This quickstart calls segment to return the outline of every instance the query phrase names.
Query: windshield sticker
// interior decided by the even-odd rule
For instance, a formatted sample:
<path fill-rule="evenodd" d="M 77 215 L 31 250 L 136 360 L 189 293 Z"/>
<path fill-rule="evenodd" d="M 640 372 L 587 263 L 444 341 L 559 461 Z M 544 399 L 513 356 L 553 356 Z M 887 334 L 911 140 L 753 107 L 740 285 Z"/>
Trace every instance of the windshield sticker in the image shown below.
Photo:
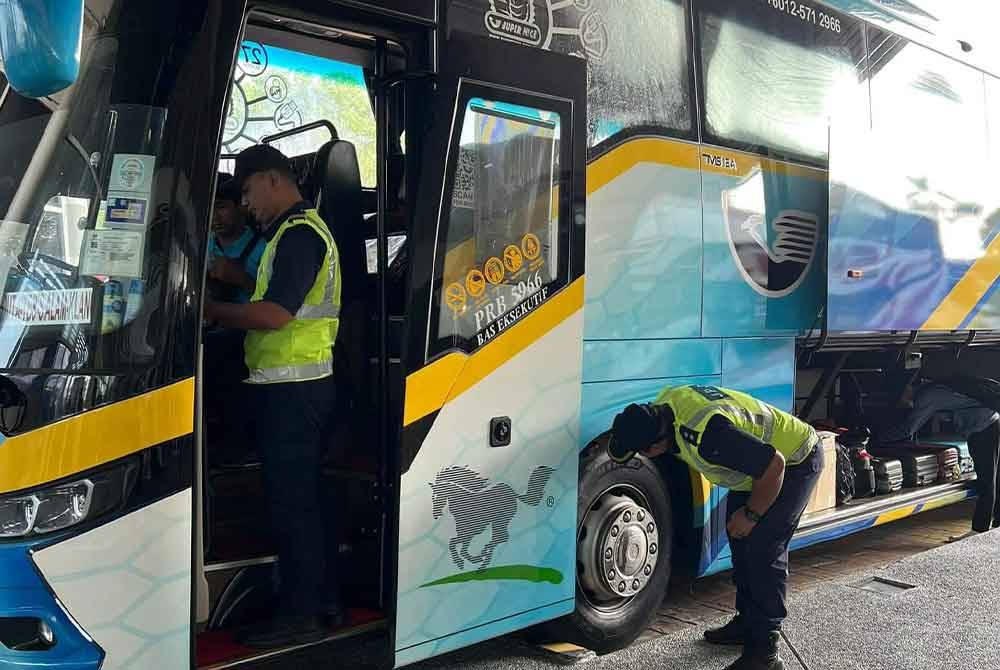
<path fill-rule="evenodd" d="M 2 308 L 5 317 L 15 319 L 27 325 L 56 325 L 91 324 L 93 288 L 83 288 L 48 291 L 36 291 L 9 293 L 4 296 Z"/>
<path fill-rule="evenodd" d="M 91 276 L 106 276 L 141 277 L 144 236 L 143 232 L 122 230 L 85 230 L 80 274 Z"/>
<path fill-rule="evenodd" d="M 151 191 L 153 170 L 156 158 L 154 155 L 128 154 L 115 154 L 113 159 L 110 182 L 108 187 L 109 193 L 118 191 L 136 195 L 148 196 Z"/>
<path fill-rule="evenodd" d="M 114 197 L 109 197 L 105 212 L 104 225 L 111 228 L 119 226 L 140 226 L 145 225 L 148 207 L 148 200 L 144 198 Z"/>
<path fill-rule="evenodd" d="M 148 221 L 149 211 L 148 205 L 152 186 L 152 179 L 156 156 L 139 154 L 114 154 L 106 202 L 103 208 L 104 219 L 103 224 L 110 228 L 119 227 L 126 228 L 144 227 Z"/>

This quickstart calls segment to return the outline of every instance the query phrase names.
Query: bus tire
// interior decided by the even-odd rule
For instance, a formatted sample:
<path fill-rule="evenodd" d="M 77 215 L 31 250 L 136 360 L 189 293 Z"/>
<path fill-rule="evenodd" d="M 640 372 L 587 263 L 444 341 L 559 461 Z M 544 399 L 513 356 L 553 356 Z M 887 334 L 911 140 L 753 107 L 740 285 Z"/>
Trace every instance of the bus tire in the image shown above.
<path fill-rule="evenodd" d="M 546 631 L 548 637 L 557 641 L 570 642 L 602 654 L 626 647 L 641 635 L 656 614 L 666 593 L 671 571 L 672 509 L 668 488 L 654 463 L 641 455 L 624 464 L 617 463 L 608 457 L 600 437 L 582 455 L 580 465 L 577 528 L 577 571 L 575 612 L 550 624 Z M 633 524 L 626 532 L 638 541 L 629 543 L 640 546 L 647 541 L 647 566 L 650 558 L 649 550 L 655 551 L 655 563 L 647 577 L 643 566 L 638 573 L 644 580 L 639 591 L 628 597 L 617 599 L 609 596 L 610 582 L 595 590 L 595 571 L 608 556 L 608 544 L 614 542 L 610 530 L 625 519 L 631 513 Z M 639 536 L 635 528 L 636 508 L 644 510 L 644 527 L 648 527 L 651 513 L 656 535 Z M 617 574 L 614 589 L 621 589 L 623 575 Z M 622 551 L 636 553 L 625 544 Z M 631 570 L 634 565 L 625 565 L 625 571 Z M 594 553 L 598 558 L 587 560 Z M 592 574 L 586 574 L 589 565 Z"/>

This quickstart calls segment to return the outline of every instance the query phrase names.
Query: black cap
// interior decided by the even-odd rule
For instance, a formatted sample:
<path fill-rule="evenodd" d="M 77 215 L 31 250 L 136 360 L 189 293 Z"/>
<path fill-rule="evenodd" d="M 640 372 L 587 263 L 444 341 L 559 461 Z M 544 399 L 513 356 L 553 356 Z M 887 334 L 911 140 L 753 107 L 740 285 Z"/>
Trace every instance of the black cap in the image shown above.
<path fill-rule="evenodd" d="M 295 179 L 289 159 L 278 150 L 268 145 L 259 144 L 250 147 L 240 152 L 235 159 L 236 167 L 233 179 L 237 188 L 242 189 L 243 184 L 248 177 L 256 173 L 271 170 L 275 170 L 289 177 Z"/>
<path fill-rule="evenodd" d="M 614 460 L 627 461 L 638 452 L 646 450 L 661 437 L 664 414 L 669 414 L 669 423 L 673 424 L 673 414 L 668 406 L 657 406 L 646 404 L 631 404 L 615 418 L 612 429 L 613 433 L 608 446 L 609 453 Z"/>
<path fill-rule="evenodd" d="M 240 187 L 232 176 L 224 173 L 218 173 L 215 196 L 215 200 L 224 200 L 233 202 L 237 204 L 241 204 L 242 196 Z"/>

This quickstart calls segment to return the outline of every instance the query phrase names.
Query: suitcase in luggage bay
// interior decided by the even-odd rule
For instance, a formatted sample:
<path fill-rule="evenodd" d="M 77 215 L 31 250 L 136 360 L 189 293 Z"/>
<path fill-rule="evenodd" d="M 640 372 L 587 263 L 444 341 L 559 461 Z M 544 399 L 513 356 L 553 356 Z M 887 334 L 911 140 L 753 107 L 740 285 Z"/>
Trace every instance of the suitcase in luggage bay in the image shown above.
<path fill-rule="evenodd" d="M 938 456 L 934 453 L 893 445 L 893 447 L 876 447 L 872 449 L 873 453 L 878 456 L 898 459 L 902 463 L 905 487 L 915 487 L 933 484 L 938 481 L 939 467 Z"/>
<path fill-rule="evenodd" d="M 939 469 L 938 480 L 942 482 L 954 481 L 960 478 L 961 474 L 961 470 L 960 459 L 958 449 L 952 446 L 935 444 L 928 444 L 922 442 L 916 445 L 917 449 L 929 451 L 935 453 L 938 459 Z"/>
<path fill-rule="evenodd" d="M 872 461 L 876 479 L 876 494 L 883 495 L 898 491 L 902 488 L 904 477 L 903 468 L 901 462 L 897 459 L 876 458 Z"/>
<path fill-rule="evenodd" d="M 960 474 L 965 475 L 974 472 L 974 464 L 968 446 L 967 440 L 960 436 L 952 436 L 943 435 L 920 439 L 921 445 L 931 445 L 949 447 L 955 448 L 958 452 Z"/>

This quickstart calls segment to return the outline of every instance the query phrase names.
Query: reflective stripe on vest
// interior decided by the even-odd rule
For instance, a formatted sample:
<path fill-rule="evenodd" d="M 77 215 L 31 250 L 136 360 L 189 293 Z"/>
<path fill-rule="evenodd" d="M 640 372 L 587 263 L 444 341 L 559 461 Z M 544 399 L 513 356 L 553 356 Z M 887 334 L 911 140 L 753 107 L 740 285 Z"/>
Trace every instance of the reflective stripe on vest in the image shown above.
<path fill-rule="evenodd" d="M 715 484 L 737 490 L 750 490 L 753 478 L 743 473 L 706 461 L 699 453 L 700 440 L 706 426 L 713 416 L 722 414 L 738 428 L 773 446 L 782 455 L 789 466 L 797 465 L 808 457 L 818 442 L 818 437 L 812 427 L 789 414 L 776 409 L 746 394 L 726 389 L 706 389 L 719 398 L 711 400 L 692 386 L 665 389 L 656 400 L 656 404 L 669 404 L 674 413 L 676 439 L 680 458 Z"/>
<path fill-rule="evenodd" d="M 326 247 L 324 264 L 300 307 L 290 322 L 280 329 L 272 331 L 253 330 L 248 332 L 245 345 L 247 366 L 250 372 L 247 382 L 257 384 L 304 381 L 331 376 L 333 369 L 333 347 L 339 327 L 341 281 L 338 250 L 330 232 L 314 208 L 293 216 L 283 222 L 265 248 L 252 301 L 261 301 L 267 291 L 272 274 L 277 246 L 283 234 L 296 225 L 307 225 L 321 237 Z"/>

